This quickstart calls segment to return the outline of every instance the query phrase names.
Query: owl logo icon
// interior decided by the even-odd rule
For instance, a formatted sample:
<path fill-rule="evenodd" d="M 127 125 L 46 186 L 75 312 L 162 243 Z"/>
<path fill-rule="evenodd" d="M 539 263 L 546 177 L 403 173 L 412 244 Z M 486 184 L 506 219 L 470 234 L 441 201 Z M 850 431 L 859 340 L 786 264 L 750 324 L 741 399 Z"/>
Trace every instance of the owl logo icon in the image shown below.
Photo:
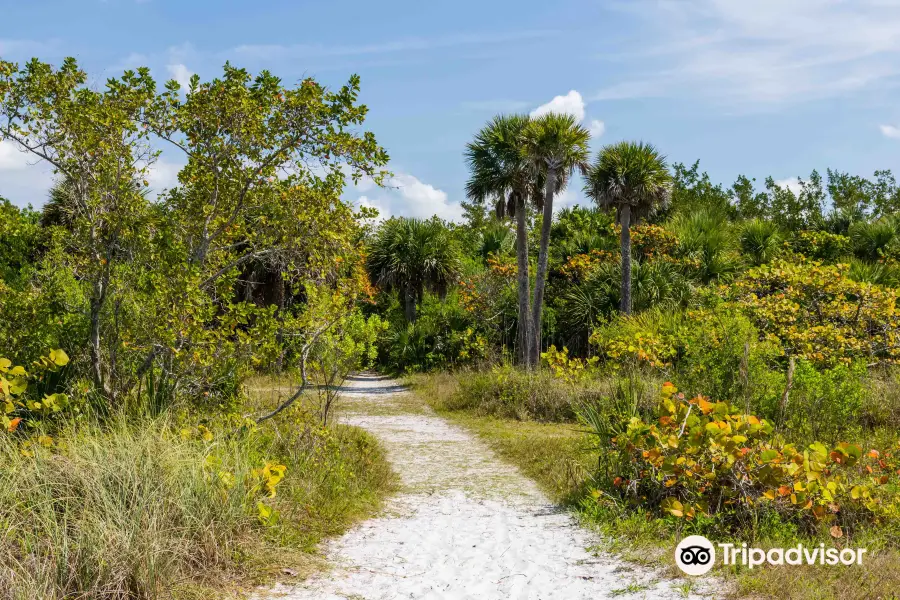
<path fill-rule="evenodd" d="M 713 567 L 715 560 L 715 551 L 712 543 L 706 537 L 695 535 L 684 538 L 676 547 L 675 552 L 675 559 L 678 566 L 684 573 L 695 576 L 705 574 Z"/>

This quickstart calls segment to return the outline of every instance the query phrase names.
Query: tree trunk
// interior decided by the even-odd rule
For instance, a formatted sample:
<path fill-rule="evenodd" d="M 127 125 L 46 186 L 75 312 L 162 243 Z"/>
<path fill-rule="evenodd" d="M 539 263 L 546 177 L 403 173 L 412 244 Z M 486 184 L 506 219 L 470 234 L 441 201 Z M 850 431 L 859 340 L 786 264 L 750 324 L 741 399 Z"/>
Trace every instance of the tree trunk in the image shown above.
<path fill-rule="evenodd" d="M 284 313 L 286 293 L 286 287 L 283 274 L 279 271 L 276 275 L 275 288 L 275 303 L 277 307 L 276 317 L 278 322 L 278 329 L 276 335 L 276 340 L 279 348 L 284 348 L 283 344 L 284 336 Z M 283 350 L 278 353 L 276 361 L 276 373 L 281 374 L 283 370 L 283 364 L 284 352 Z"/>
<path fill-rule="evenodd" d="M 630 232 L 631 218 L 630 204 L 625 204 L 622 208 L 620 213 L 621 231 L 621 261 L 622 279 L 620 305 L 620 310 L 622 314 L 630 315 L 632 311 L 632 287 L 631 289 L 632 275 L 631 240 Z"/>
<path fill-rule="evenodd" d="M 529 367 L 534 368 L 538 365 L 541 345 L 543 296 L 545 287 L 548 261 L 548 254 L 549 240 L 552 223 L 553 200 L 556 180 L 556 167 L 549 167 L 546 181 L 541 234 L 533 302 L 532 314 L 530 354 Z"/>
<path fill-rule="evenodd" d="M 414 289 L 408 285 L 405 290 L 404 297 L 404 302 L 405 304 L 404 309 L 405 317 L 408 323 L 414 323 L 416 320 L 416 304 L 417 296 Z"/>
<path fill-rule="evenodd" d="M 525 198 L 523 194 L 517 193 L 516 204 L 516 244 L 518 279 L 518 293 L 517 356 L 519 364 L 527 365 L 530 360 L 531 329 L 530 304 L 530 280 L 528 254 L 528 246 L 526 220 Z"/>
<path fill-rule="evenodd" d="M 108 398 L 110 393 L 104 377 L 102 365 L 101 328 L 101 317 L 106 298 L 106 287 L 107 283 L 104 278 L 94 283 L 92 296 L 90 300 L 90 329 L 89 333 L 90 355 L 92 377 L 97 390 Z"/>

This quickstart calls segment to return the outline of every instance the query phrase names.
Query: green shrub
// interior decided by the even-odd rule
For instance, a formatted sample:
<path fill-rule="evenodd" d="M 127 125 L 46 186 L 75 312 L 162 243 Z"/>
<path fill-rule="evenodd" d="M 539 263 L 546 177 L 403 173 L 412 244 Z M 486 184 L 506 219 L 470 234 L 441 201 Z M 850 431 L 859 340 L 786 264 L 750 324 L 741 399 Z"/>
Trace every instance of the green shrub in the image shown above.
<path fill-rule="evenodd" d="M 827 262 L 834 262 L 850 253 L 851 245 L 851 239 L 846 236 L 816 230 L 814 231 L 799 231 L 790 242 L 791 249 L 796 253 L 811 259 Z"/>
<path fill-rule="evenodd" d="M 609 366 L 619 369 L 651 369 L 691 393 L 708 393 L 740 404 L 750 410 L 759 410 L 768 405 L 783 386 L 783 375 L 776 370 L 780 349 L 776 344 L 763 340 L 752 323 L 737 310 L 724 304 L 713 307 L 677 311 L 655 310 L 637 315 L 620 317 L 595 331 L 592 341 Z"/>
<path fill-rule="evenodd" d="M 819 367 L 830 367 L 840 364 L 848 364 L 858 359 L 873 362 L 894 363 L 900 356 L 900 349 L 896 341 L 900 335 L 900 321 L 896 318 L 897 294 L 893 289 L 853 281 L 847 275 L 847 264 L 825 265 L 815 262 L 791 262 L 777 260 L 771 264 L 752 269 L 724 291 L 726 297 L 750 318 L 761 334 L 779 342 L 786 354 L 807 360 Z"/>
<path fill-rule="evenodd" d="M 880 259 L 896 239 L 896 226 L 893 220 L 888 218 L 884 218 L 874 221 L 859 221 L 852 224 L 849 229 L 849 235 L 852 242 L 853 253 L 859 258 L 873 261 Z"/>
<path fill-rule="evenodd" d="M 804 440 L 818 440 L 833 444 L 853 433 L 859 433 L 859 421 L 866 394 L 864 382 L 867 372 L 865 364 L 861 362 L 819 370 L 807 361 L 799 360 L 796 364 L 793 380 L 793 384 L 783 418 L 786 427 L 794 438 Z M 778 412 L 773 408 L 769 412 L 774 416 Z"/>
<path fill-rule="evenodd" d="M 427 296 L 417 320 L 412 324 L 395 317 L 379 339 L 379 363 L 390 371 L 403 373 L 432 370 L 438 368 L 454 368 L 479 362 L 487 359 L 489 350 L 486 335 L 481 327 L 459 303 L 458 294 L 452 293 L 443 301 L 433 296 Z"/>
<path fill-rule="evenodd" d="M 701 530 L 716 527 L 728 531 L 755 532 L 761 514 L 773 512 L 811 532 L 828 526 L 852 530 L 862 523 L 874 523 L 900 516 L 896 446 L 881 453 L 841 441 L 830 449 L 818 441 L 802 448 L 772 436 L 774 425 L 723 402 L 713 402 L 702 396 L 689 400 L 668 382 L 662 388 L 657 409 L 652 416 L 643 418 L 630 411 L 623 411 L 617 421 L 609 422 L 595 416 L 600 412 L 587 404 L 581 411 L 583 421 L 594 431 L 599 443 L 601 471 L 597 479 L 602 486 L 592 494 L 598 502 L 613 501 L 697 524 Z"/>
<path fill-rule="evenodd" d="M 852 258 L 849 262 L 849 268 L 847 272 L 847 276 L 850 280 L 861 283 L 867 283 L 884 286 L 897 287 L 900 282 L 900 270 L 896 261 L 884 262 L 875 262 L 867 261 L 856 258 Z"/>
<path fill-rule="evenodd" d="M 688 214 L 678 215 L 672 224 L 678 240 L 676 255 L 690 265 L 689 275 L 703 283 L 730 278 L 737 270 L 740 262 L 736 249 L 736 240 L 732 227 L 724 215 L 718 211 L 705 209 Z"/>

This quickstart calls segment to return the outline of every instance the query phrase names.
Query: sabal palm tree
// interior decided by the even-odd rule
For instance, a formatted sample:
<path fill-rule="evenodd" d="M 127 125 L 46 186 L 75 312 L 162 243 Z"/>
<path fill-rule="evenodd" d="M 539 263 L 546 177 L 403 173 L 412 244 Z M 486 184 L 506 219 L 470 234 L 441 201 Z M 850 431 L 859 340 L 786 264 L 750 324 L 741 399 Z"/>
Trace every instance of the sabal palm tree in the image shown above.
<path fill-rule="evenodd" d="M 739 235 L 740 250 L 744 258 L 753 266 L 759 266 L 771 261 L 780 252 L 782 245 L 782 239 L 777 226 L 774 222 L 758 218 L 755 218 L 744 223 Z"/>
<path fill-rule="evenodd" d="M 672 179 L 664 156 L 652 145 L 625 141 L 607 146 L 600 151 L 595 162 L 588 172 L 585 193 L 601 207 L 615 210 L 621 227 L 621 247 L 622 275 L 620 312 L 630 315 L 632 307 L 631 280 L 632 276 L 630 226 L 642 219 L 667 206 L 671 195 Z"/>
<path fill-rule="evenodd" d="M 527 115 L 502 115 L 496 117 L 483 128 L 468 145 L 465 153 L 471 174 L 466 186 L 467 196 L 478 203 L 493 202 L 498 218 L 514 218 L 516 222 L 516 240 L 518 303 L 518 322 L 517 326 L 518 354 L 521 363 L 526 363 L 530 354 L 531 330 L 528 245 L 526 219 L 526 206 L 529 199 L 541 199 L 538 184 L 526 153 L 526 129 L 530 121 Z"/>
<path fill-rule="evenodd" d="M 576 169 L 585 172 L 588 166 L 590 134 L 572 115 L 551 113 L 531 120 L 526 128 L 525 137 L 527 160 L 533 171 L 535 180 L 543 180 L 543 216 L 532 308 L 531 342 L 528 346 L 530 367 L 537 366 L 540 352 L 543 298 L 547 275 L 549 245 L 552 222 L 554 196 L 564 189 Z"/>
<path fill-rule="evenodd" d="M 385 291 L 398 291 L 404 307 L 404 315 L 409 323 L 415 322 L 417 309 L 423 298 L 426 289 L 444 296 L 452 284 L 457 281 L 461 268 L 459 253 L 447 227 L 437 218 L 426 220 L 403 218 L 392 218 L 380 226 L 369 249 L 366 261 L 367 270 L 372 281 Z"/>

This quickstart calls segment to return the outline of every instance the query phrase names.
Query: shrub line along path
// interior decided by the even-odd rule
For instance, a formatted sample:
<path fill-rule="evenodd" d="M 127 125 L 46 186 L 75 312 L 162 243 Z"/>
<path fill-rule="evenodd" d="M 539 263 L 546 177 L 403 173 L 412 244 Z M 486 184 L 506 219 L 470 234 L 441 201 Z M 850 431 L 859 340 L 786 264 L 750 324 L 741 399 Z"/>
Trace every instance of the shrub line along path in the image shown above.
<path fill-rule="evenodd" d="M 324 547 L 333 569 L 296 585 L 278 585 L 268 593 L 291 600 L 480 599 L 527 599 L 686 598 L 677 581 L 666 580 L 653 570 L 629 564 L 603 552 L 591 550 L 602 540 L 578 525 L 569 513 L 551 504 L 535 483 L 501 460 L 484 442 L 435 414 L 393 380 L 367 373 L 350 378 L 342 391 L 340 421 L 365 428 L 379 438 L 401 480 L 401 492 L 389 501 L 383 515 L 365 522 Z"/>

